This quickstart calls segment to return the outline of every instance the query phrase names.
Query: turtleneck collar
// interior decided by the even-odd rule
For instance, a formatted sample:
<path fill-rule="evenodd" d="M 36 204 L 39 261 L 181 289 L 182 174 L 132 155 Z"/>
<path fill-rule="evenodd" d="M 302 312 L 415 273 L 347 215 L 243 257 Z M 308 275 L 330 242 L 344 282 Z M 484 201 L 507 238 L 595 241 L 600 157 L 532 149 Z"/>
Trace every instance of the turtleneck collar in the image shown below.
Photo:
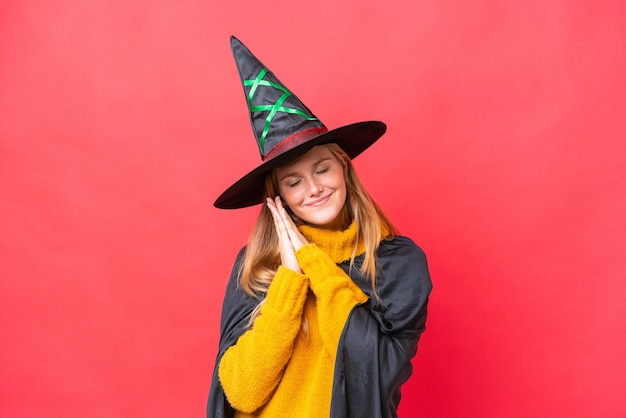
<path fill-rule="evenodd" d="M 351 259 L 355 246 L 357 231 L 357 225 L 353 221 L 348 228 L 342 231 L 319 228 L 311 225 L 300 225 L 298 228 L 309 242 L 314 243 L 323 251 L 328 254 L 335 263 L 339 263 Z M 364 241 L 360 238 L 354 256 L 362 255 L 365 251 Z"/>

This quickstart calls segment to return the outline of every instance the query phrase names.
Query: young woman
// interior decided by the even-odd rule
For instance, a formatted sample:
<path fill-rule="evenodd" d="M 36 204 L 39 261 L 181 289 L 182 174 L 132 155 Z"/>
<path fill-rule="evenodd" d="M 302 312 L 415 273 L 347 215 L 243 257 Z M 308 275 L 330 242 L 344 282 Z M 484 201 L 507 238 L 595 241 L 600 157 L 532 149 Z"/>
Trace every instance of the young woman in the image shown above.
<path fill-rule="evenodd" d="M 400 398 L 400 387 L 412 373 L 411 360 L 416 353 L 418 340 L 425 327 L 427 303 L 431 285 L 424 253 L 408 238 L 397 235 L 396 230 L 359 181 L 351 160 L 380 137 L 386 128 L 381 122 L 363 122 L 330 131 L 238 41 L 232 37 L 231 43 L 251 111 L 251 119 L 264 162 L 224 192 L 216 202 L 217 207 L 232 208 L 264 203 L 247 246 L 240 251 L 230 277 L 223 305 L 220 345 L 209 397 L 207 417 L 395 417 Z M 280 100 L 281 111 L 287 117 L 268 120 L 267 112 Z M 261 86 L 277 90 L 260 93 Z M 270 105 L 258 104 L 259 96 Z"/>

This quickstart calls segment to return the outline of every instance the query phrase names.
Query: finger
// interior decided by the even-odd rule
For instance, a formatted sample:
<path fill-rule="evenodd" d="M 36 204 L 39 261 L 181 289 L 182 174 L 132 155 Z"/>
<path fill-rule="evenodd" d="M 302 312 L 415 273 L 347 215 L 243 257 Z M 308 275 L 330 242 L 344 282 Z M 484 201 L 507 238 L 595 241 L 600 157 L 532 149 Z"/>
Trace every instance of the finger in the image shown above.
<path fill-rule="evenodd" d="M 280 213 L 283 224 L 290 241 L 295 251 L 296 251 L 305 244 L 309 243 L 299 230 L 295 224 L 292 218 L 291 218 L 282 204 L 282 202 L 278 196 L 275 202 L 277 207 L 277 211 Z"/>
<path fill-rule="evenodd" d="M 287 233 L 292 246 L 296 252 L 298 250 L 304 245 L 308 244 L 308 240 L 304 237 L 298 228 L 292 223 L 287 229 Z"/>
<path fill-rule="evenodd" d="M 291 220 L 291 219 L 285 209 L 279 196 L 277 196 L 274 201 L 275 209 L 276 207 L 276 212 L 278 215 L 286 230 L 287 230 L 288 227 Z"/>
<path fill-rule="evenodd" d="M 296 272 L 301 272 L 301 270 L 296 257 L 294 248 L 289 236 L 283 217 L 280 213 L 279 209 L 276 206 L 275 202 L 268 198 L 267 201 L 267 205 L 271 212 L 273 217 L 275 228 L 279 241 L 279 248 L 282 264 Z"/>
<path fill-rule="evenodd" d="M 267 205 L 272 215 L 274 222 L 275 229 L 279 236 L 279 238 L 282 238 L 286 232 L 283 220 L 279 210 L 276 206 L 272 199 L 268 198 L 267 201 Z"/>
<path fill-rule="evenodd" d="M 295 224 L 293 220 L 287 211 L 287 210 L 284 206 L 280 197 L 276 197 L 275 202 L 274 202 L 278 212 L 280 215 L 286 226 L 293 226 L 293 228 L 296 228 Z"/>
<path fill-rule="evenodd" d="M 277 208 L 274 201 L 270 198 L 267 198 L 266 200 L 266 204 L 270 211 L 274 220 L 277 220 L 279 217 Z"/>
<path fill-rule="evenodd" d="M 298 230 L 293 220 L 289 215 L 287 211 L 283 205 L 281 200 L 278 196 L 275 201 L 277 212 L 280 216 L 282 222 L 286 231 L 290 234 Z"/>
<path fill-rule="evenodd" d="M 273 217 L 276 232 L 277 232 L 281 246 L 285 250 L 289 250 L 293 251 L 293 245 L 290 238 L 289 231 L 289 217 L 284 212 L 284 208 L 280 207 L 277 207 L 275 202 L 270 199 L 269 198 L 267 203 Z"/>

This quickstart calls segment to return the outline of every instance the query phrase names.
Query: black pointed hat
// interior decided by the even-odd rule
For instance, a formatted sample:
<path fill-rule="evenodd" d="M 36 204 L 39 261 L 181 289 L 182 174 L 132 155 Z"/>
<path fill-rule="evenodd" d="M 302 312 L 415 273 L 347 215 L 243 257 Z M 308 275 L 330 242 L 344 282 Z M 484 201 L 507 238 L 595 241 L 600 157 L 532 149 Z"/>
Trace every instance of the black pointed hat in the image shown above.
<path fill-rule="evenodd" d="M 248 105 L 251 123 L 263 163 L 247 174 L 222 193 L 214 203 L 217 208 L 228 209 L 242 208 L 262 203 L 265 197 L 265 176 L 272 170 L 296 159 L 317 145 L 328 143 L 336 143 L 352 158 L 356 157 L 384 134 L 387 126 L 379 121 L 360 122 L 330 130 L 289 90 L 235 37 L 231 37 L 231 49 L 236 62 Z"/>

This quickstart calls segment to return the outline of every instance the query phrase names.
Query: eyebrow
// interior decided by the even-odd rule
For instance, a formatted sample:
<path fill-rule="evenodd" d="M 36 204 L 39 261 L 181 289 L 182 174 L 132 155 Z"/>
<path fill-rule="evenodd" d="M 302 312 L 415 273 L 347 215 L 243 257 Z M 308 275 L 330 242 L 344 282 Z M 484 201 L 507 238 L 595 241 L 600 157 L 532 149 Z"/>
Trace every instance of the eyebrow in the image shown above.
<path fill-rule="evenodd" d="M 299 175 L 298 174 L 298 172 L 297 172 L 293 171 L 295 172 L 290 172 L 286 174 L 279 179 L 279 182 L 283 181 L 286 178 Z M 316 167 L 323 162 L 327 160 L 331 160 L 331 158 L 329 157 L 323 157 L 311 165 L 311 167 Z"/>

